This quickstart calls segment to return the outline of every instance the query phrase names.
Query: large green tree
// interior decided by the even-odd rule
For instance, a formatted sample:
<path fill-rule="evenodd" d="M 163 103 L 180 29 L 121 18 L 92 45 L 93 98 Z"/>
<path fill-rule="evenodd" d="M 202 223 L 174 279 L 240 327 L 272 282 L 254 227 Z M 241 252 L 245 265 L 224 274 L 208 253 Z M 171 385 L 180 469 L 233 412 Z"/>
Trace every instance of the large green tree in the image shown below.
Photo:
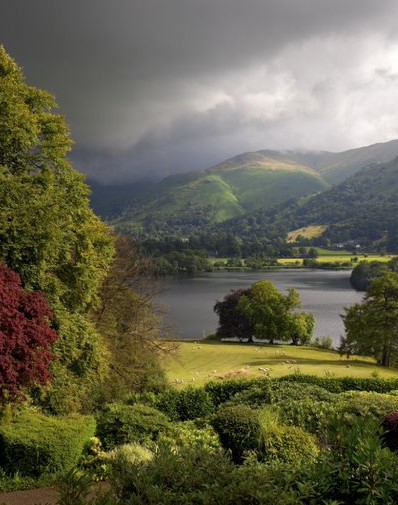
<path fill-rule="evenodd" d="M 276 340 L 282 340 L 286 341 L 291 339 L 294 344 L 305 343 L 311 338 L 312 331 L 314 327 L 314 317 L 310 314 L 297 312 L 301 305 L 299 292 L 290 288 L 287 295 L 282 294 L 272 282 L 266 281 L 259 281 L 252 285 L 248 294 L 241 297 L 238 304 L 237 308 L 251 323 L 254 329 L 254 336 L 259 339 L 264 340 L 268 340 L 272 343 Z"/>
<path fill-rule="evenodd" d="M 363 302 L 346 309 L 343 318 L 347 336 L 341 340 L 340 349 L 341 353 L 373 356 L 383 366 L 388 367 L 398 363 L 398 273 L 388 272 L 372 281 Z"/>
<path fill-rule="evenodd" d="M 65 387 L 72 388 L 69 397 L 74 399 L 89 396 L 102 372 L 103 365 L 101 341 L 89 318 L 89 312 L 97 305 L 99 292 L 113 256 L 113 242 L 106 227 L 92 212 L 89 205 L 89 191 L 82 176 L 73 168 L 67 157 L 72 145 L 64 118 L 54 112 L 56 105 L 53 97 L 46 92 L 26 84 L 21 70 L 4 49 L 0 46 L 0 260 L 19 274 L 25 289 L 44 292 L 55 316 L 55 325 L 60 337 L 54 347 L 54 351 L 58 357 L 54 366 L 54 390 L 58 391 L 57 409 L 66 398 Z M 64 401 L 65 409 L 71 408 Z"/>
<path fill-rule="evenodd" d="M 220 320 L 221 336 L 237 336 L 241 339 L 245 337 L 251 342 L 253 337 L 263 340 L 268 340 L 271 344 L 275 341 L 286 341 L 290 340 L 296 345 L 307 343 L 311 338 L 314 326 L 314 316 L 304 312 L 297 312 L 301 305 L 299 294 L 296 290 L 290 289 L 287 295 L 282 294 L 273 283 L 266 281 L 258 281 L 248 289 L 235 291 L 226 296 L 223 302 L 217 302 L 215 310 L 219 315 Z"/>

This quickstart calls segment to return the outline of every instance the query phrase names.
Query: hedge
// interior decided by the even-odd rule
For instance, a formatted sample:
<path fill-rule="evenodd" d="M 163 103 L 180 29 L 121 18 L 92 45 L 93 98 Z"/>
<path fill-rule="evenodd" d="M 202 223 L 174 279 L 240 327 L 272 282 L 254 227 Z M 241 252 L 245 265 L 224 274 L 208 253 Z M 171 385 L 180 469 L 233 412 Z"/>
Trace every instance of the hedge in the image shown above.
<path fill-rule="evenodd" d="M 160 433 L 168 433 L 171 429 L 171 425 L 165 414 L 151 407 L 142 404 L 130 405 L 115 404 L 108 404 L 97 416 L 97 434 L 103 444 L 104 448 L 108 450 L 120 445 L 134 442 L 139 443 L 151 440 L 156 440 Z"/>
<path fill-rule="evenodd" d="M 47 474 L 65 473 L 76 465 L 86 444 L 95 433 L 95 421 L 93 417 L 89 416 L 74 415 L 62 417 L 53 417 L 27 410 L 15 415 L 11 420 L 0 425 L 0 465 L 7 474 L 12 475 L 17 473 L 22 476 L 27 476 L 37 478 Z"/>
<path fill-rule="evenodd" d="M 298 374 L 293 374 L 274 379 L 264 378 L 247 380 L 243 379 L 220 381 L 210 381 L 203 387 L 209 394 L 215 406 L 217 406 L 227 402 L 237 394 L 254 388 L 265 391 L 270 388 L 272 397 L 273 386 L 285 382 L 300 384 L 308 384 L 320 387 L 332 393 L 340 393 L 348 391 L 363 391 L 383 393 L 387 393 L 394 390 L 398 390 L 398 378 L 374 378 L 346 377 L 322 377 L 310 375 Z"/>

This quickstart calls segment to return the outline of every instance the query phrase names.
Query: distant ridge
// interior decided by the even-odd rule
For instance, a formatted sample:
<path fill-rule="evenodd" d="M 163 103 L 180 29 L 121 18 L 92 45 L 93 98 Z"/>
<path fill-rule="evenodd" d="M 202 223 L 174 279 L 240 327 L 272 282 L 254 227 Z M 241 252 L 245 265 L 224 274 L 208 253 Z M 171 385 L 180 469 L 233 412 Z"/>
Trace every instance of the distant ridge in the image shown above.
<path fill-rule="evenodd" d="M 264 213 L 275 207 L 282 208 L 286 204 L 324 191 L 348 179 L 364 168 L 387 162 L 398 156 L 398 139 L 336 153 L 326 151 L 262 150 L 239 154 L 209 168 L 192 172 L 172 175 L 156 183 L 123 185 L 108 187 L 93 184 L 93 208 L 102 216 L 109 219 L 116 227 L 127 232 L 158 233 L 166 234 L 175 230 L 179 233 L 189 233 L 196 229 L 203 229 L 260 211 Z"/>

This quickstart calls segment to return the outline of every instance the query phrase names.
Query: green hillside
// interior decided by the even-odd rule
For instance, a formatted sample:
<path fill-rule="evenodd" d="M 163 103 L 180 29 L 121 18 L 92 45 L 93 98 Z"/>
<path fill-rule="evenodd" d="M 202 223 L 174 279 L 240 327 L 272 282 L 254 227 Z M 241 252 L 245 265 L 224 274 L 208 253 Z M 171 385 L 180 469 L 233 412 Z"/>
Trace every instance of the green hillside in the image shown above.
<path fill-rule="evenodd" d="M 267 209 L 291 199 L 295 199 L 325 189 L 327 185 L 316 171 L 288 160 L 281 160 L 255 153 L 234 158 L 207 170 L 169 177 L 152 186 L 151 190 L 144 197 L 136 199 L 114 223 L 120 228 L 129 230 L 140 229 L 147 231 L 155 229 L 175 228 L 183 229 L 220 223 L 260 208 Z"/>
<path fill-rule="evenodd" d="M 299 204 L 294 212 L 294 220 L 302 225 L 328 225 L 324 236 L 335 243 L 339 242 L 356 241 L 363 246 L 380 241 L 390 250 L 396 250 L 395 243 L 398 239 L 398 230 L 396 219 L 398 212 L 398 157 L 391 161 L 386 163 L 373 165 L 362 170 L 338 185 L 322 193 L 306 199 Z"/>

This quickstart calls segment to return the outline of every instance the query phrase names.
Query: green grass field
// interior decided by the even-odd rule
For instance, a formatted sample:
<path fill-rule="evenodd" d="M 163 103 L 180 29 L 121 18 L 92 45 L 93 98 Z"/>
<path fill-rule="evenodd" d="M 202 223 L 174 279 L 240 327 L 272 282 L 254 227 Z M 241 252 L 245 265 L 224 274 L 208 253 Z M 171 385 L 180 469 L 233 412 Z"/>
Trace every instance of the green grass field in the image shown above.
<path fill-rule="evenodd" d="M 184 387 L 189 384 L 200 386 L 210 380 L 230 378 L 251 378 L 265 376 L 264 369 L 268 368 L 270 377 L 278 377 L 294 373 L 311 374 L 321 376 L 347 376 L 370 377 L 375 374 L 384 377 L 398 377 L 398 369 L 384 369 L 376 365 L 374 360 L 362 357 L 341 358 L 337 352 L 308 347 L 296 347 L 288 345 L 246 344 L 235 343 L 203 341 L 186 341 L 179 343 L 179 348 L 170 356 L 165 359 L 164 366 L 169 381 L 177 387 Z"/>
<path fill-rule="evenodd" d="M 354 267 L 358 263 L 362 261 L 373 261 L 386 262 L 391 260 L 394 256 L 388 255 L 366 254 L 362 254 L 354 255 L 347 251 L 334 251 L 320 248 L 316 248 L 318 255 L 316 259 L 317 263 L 348 263 Z M 286 265 L 287 266 L 296 264 L 301 267 L 303 259 L 299 258 L 283 258 L 278 260 L 278 265 Z M 356 257 L 358 261 L 351 261 Z"/>

